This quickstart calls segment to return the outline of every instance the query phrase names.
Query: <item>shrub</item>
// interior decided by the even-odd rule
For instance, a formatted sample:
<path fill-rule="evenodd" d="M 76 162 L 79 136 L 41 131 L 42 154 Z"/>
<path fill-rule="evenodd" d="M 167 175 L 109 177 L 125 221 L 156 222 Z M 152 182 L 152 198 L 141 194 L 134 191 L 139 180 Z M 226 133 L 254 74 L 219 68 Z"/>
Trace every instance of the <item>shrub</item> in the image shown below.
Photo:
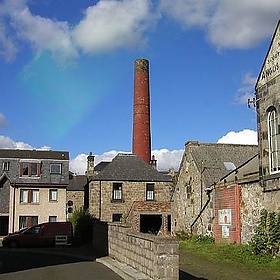
<path fill-rule="evenodd" d="M 88 210 L 84 210 L 83 208 L 78 209 L 80 210 L 75 210 L 69 220 L 72 224 L 73 225 L 74 237 L 74 241 L 79 245 L 87 244 L 88 243 L 92 241 L 93 229 L 93 224 L 94 216 L 90 214 Z"/>
<path fill-rule="evenodd" d="M 274 256 L 279 253 L 280 243 L 280 213 L 273 212 L 269 212 L 265 209 L 261 211 L 260 221 L 256 229 L 256 232 L 252 239 L 250 243 L 253 253 L 258 254 L 268 254 Z"/>

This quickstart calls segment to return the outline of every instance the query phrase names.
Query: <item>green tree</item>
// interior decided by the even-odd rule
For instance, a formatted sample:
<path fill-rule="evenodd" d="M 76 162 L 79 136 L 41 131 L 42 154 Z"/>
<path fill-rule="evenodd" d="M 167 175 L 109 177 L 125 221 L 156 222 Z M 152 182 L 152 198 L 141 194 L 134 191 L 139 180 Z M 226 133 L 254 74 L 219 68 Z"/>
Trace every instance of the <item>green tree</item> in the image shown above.
<path fill-rule="evenodd" d="M 74 211 L 70 219 L 69 220 L 72 224 L 73 225 L 74 237 L 74 241 L 79 245 L 81 245 L 89 243 L 92 241 L 93 229 L 93 224 L 94 216 L 90 214 L 88 210 L 85 210 L 82 208 L 79 209 Z"/>

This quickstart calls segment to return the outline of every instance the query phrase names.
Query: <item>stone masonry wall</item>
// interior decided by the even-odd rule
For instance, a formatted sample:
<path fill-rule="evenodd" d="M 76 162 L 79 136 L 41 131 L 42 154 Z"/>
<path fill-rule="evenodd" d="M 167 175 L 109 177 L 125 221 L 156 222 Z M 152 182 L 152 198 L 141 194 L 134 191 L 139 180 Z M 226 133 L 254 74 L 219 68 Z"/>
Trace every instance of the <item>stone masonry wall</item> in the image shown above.
<path fill-rule="evenodd" d="M 161 237 L 153 235 L 132 232 L 129 226 L 127 225 L 116 223 L 110 223 L 108 232 L 109 248 L 109 256 L 143 273 L 152 279 L 159 280 L 179 280 L 179 247 L 177 239 L 170 237 Z"/>
<path fill-rule="evenodd" d="M 204 182 L 202 176 L 190 154 L 185 152 L 182 160 L 182 164 L 179 172 L 178 179 L 172 199 L 172 204 L 171 208 L 172 212 L 172 231 L 173 233 L 181 231 L 190 232 L 191 230 L 191 226 L 205 204 L 208 198 L 205 189 L 207 187 Z M 210 202 L 208 206 L 192 228 L 192 233 L 197 234 L 212 235 L 212 221 L 213 215 L 212 202 Z"/>
<path fill-rule="evenodd" d="M 91 214 L 103 221 L 112 222 L 112 214 L 121 214 L 124 219 L 130 212 L 134 202 L 137 201 L 146 201 L 146 182 L 123 182 L 122 189 L 122 200 L 118 201 L 112 201 L 113 181 L 92 181 L 90 184 L 90 198 L 89 209 Z M 171 183 L 163 182 L 155 182 L 154 191 L 154 202 L 170 202 L 171 188 Z M 101 200 L 100 197 L 100 192 L 101 194 Z"/>

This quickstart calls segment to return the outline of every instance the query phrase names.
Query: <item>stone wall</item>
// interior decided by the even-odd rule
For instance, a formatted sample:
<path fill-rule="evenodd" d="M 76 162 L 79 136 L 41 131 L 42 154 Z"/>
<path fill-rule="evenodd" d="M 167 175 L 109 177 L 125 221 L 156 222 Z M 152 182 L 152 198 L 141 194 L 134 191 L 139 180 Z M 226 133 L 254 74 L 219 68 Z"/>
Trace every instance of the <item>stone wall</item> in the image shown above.
<path fill-rule="evenodd" d="M 172 280 L 179 279 L 179 245 L 177 239 L 169 236 L 168 237 L 158 236 L 147 234 L 132 232 L 130 226 L 118 223 L 111 223 L 108 228 L 109 256 L 120 262 L 132 267 L 137 270 L 146 275 L 152 279 Z"/>
<path fill-rule="evenodd" d="M 136 201 L 146 201 L 146 182 L 133 182 L 129 181 L 123 182 L 122 189 L 122 198 L 120 201 L 116 201 L 112 200 L 113 182 L 111 181 L 91 181 L 90 184 L 90 197 L 89 210 L 91 214 L 103 221 L 112 222 L 112 218 L 113 214 L 121 214 L 123 218 L 126 218 L 132 210 L 133 203 Z M 170 202 L 171 190 L 171 183 L 165 182 L 155 182 L 154 189 L 154 202 Z"/>
<path fill-rule="evenodd" d="M 191 229 L 191 226 L 208 200 L 207 194 L 205 191 L 206 186 L 201 173 L 198 169 L 190 153 L 185 152 L 183 157 L 178 176 L 178 179 L 172 199 L 171 203 L 172 219 L 172 233 L 183 231 L 195 234 L 211 235 L 212 231 L 213 205 L 212 201 L 210 202 L 205 210 L 193 226 Z"/>
<path fill-rule="evenodd" d="M 73 203 L 73 207 L 72 205 L 73 211 L 78 210 L 79 210 L 84 207 L 84 191 L 80 191 L 74 190 L 76 191 L 71 191 L 67 190 L 67 201 L 72 201 Z M 71 215 L 68 214 L 70 218 Z"/>

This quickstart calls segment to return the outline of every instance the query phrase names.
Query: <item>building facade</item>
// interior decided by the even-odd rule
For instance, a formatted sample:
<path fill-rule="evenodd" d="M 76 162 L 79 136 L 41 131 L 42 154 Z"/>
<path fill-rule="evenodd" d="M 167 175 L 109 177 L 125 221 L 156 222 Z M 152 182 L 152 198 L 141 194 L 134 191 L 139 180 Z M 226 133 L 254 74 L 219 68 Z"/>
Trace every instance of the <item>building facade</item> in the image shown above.
<path fill-rule="evenodd" d="M 185 148 L 180 167 L 172 201 L 172 231 L 177 232 L 184 231 L 192 234 L 213 235 L 214 227 L 214 220 L 217 219 L 217 213 L 215 213 L 215 208 L 220 199 L 216 199 L 215 190 L 217 183 L 225 176 L 247 161 L 258 153 L 257 145 L 214 144 L 191 141 L 186 143 Z M 221 205 L 222 208 L 228 209 L 227 205 Z"/>
<path fill-rule="evenodd" d="M 255 102 L 257 110 L 258 136 L 259 142 L 259 153 L 260 159 L 259 163 L 260 167 L 260 183 L 264 193 L 264 207 L 269 211 L 280 211 L 280 128 L 280 49 L 280 28 L 278 23 L 260 73 L 256 85 L 256 97 Z"/>
<path fill-rule="evenodd" d="M 17 230 L 44 222 L 66 221 L 66 190 L 69 183 L 69 153 L 65 151 L 22 150 L 16 150 L 2 149 L 0 152 L 0 166 L 1 170 L 0 185 L 1 198 L 0 211 L 0 225 L 7 232 L 0 232 L 4 235 L 8 232 L 13 232 Z"/>
<path fill-rule="evenodd" d="M 248 243 L 254 235 L 254 230 L 259 221 L 260 213 L 263 208 L 263 193 L 259 183 L 259 162 L 258 153 L 255 156 L 223 177 L 215 186 L 213 190 L 214 209 L 213 230 L 213 235 L 216 242 L 241 243 Z"/>
<path fill-rule="evenodd" d="M 105 165 L 104 169 L 96 173 L 92 170 L 88 170 L 89 180 L 89 209 L 91 214 L 102 221 L 111 222 L 120 222 L 132 224 L 132 226 L 136 231 L 145 232 L 157 233 L 160 231 L 170 231 L 171 223 L 171 206 L 170 202 L 172 193 L 172 181 L 170 176 L 159 172 L 139 158 L 133 154 L 118 154 L 110 163 Z M 91 155 L 90 160 L 95 159 Z M 93 166 L 91 163 L 87 166 Z"/>

